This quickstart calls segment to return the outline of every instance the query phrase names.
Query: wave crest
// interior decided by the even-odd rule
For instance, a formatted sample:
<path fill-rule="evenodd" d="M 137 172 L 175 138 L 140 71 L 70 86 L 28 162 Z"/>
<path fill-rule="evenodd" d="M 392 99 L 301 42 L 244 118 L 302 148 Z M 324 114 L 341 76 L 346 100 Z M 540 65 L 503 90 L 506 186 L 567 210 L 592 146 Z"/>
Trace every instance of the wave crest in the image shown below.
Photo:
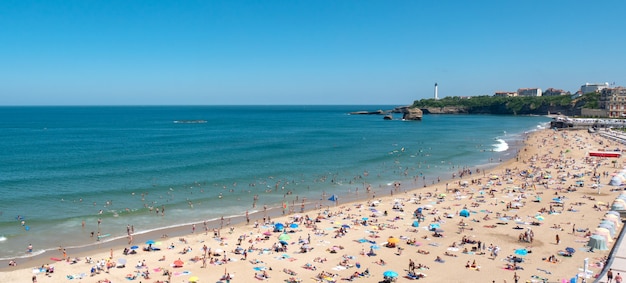
<path fill-rule="evenodd" d="M 495 152 L 501 152 L 506 151 L 509 147 L 508 143 L 505 141 L 501 139 L 498 138 L 494 140 L 497 142 L 497 143 L 493 145 L 494 149 L 492 150 Z"/>

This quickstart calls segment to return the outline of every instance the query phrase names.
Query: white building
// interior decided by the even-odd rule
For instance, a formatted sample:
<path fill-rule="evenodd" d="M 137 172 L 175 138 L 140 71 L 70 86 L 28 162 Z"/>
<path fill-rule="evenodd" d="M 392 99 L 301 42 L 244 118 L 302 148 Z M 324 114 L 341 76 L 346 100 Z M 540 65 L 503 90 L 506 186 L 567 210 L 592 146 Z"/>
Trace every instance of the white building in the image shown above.
<path fill-rule="evenodd" d="M 587 84 L 581 86 L 581 92 L 582 94 L 591 93 L 597 93 L 603 90 L 604 89 L 609 87 L 609 83 L 607 82 L 602 84 L 596 83 L 585 83 Z"/>
<path fill-rule="evenodd" d="M 517 92 L 518 96 L 542 96 L 542 90 L 539 88 L 519 88 Z"/>

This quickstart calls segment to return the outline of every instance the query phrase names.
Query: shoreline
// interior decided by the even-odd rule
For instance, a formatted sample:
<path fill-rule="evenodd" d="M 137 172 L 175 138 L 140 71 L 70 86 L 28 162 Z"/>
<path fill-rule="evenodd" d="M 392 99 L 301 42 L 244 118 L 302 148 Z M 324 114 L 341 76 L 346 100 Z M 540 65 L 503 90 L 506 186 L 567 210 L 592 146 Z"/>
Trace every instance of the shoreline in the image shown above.
<path fill-rule="evenodd" d="M 300 213 L 300 228 L 290 235 L 289 252 L 273 252 L 271 248 L 280 234 L 269 232 L 270 226 L 255 228 L 232 219 L 233 232 L 223 229 L 220 237 L 205 236 L 201 225 L 192 235 L 190 226 L 182 230 L 185 239 L 184 243 L 172 234 L 167 240 L 153 239 L 175 243 L 177 249 L 154 252 L 139 252 L 135 255 L 125 257 L 132 261 L 144 258 L 148 266 L 168 269 L 169 263 L 177 257 L 182 258 L 186 263 L 169 282 L 187 282 L 189 275 L 200 277 L 203 282 L 218 279 L 222 271 L 235 276 L 236 281 L 248 279 L 266 271 L 274 283 L 291 277 L 302 278 L 314 277 L 322 271 L 329 272 L 334 279 L 347 278 L 356 271 L 361 273 L 367 268 L 373 278 L 364 282 L 382 279 L 382 272 L 391 269 L 403 275 L 404 264 L 412 260 L 429 267 L 421 270 L 431 282 L 448 282 L 510 280 L 516 273 L 524 282 L 546 277 L 551 281 L 566 279 L 577 273 L 584 257 L 590 257 L 590 270 L 599 275 L 609 250 L 600 250 L 590 253 L 584 247 L 587 241 L 582 232 L 578 232 L 572 227 L 593 231 L 606 211 L 604 204 L 609 204 L 619 192 L 615 190 L 603 189 L 600 193 L 588 184 L 573 191 L 566 190 L 572 187 L 577 179 L 556 177 L 566 172 L 591 172 L 591 161 L 599 161 L 594 168 L 603 171 L 613 171 L 615 167 L 606 159 L 592 159 L 585 156 L 587 148 L 598 148 L 598 141 L 604 141 L 603 147 L 613 143 L 585 132 L 558 132 L 547 129 L 532 133 L 525 139 L 525 147 L 519 152 L 519 159 L 514 155 L 491 169 L 469 176 L 447 180 L 425 187 L 413 186 L 413 190 L 400 190 L 392 195 L 379 193 L 373 198 L 369 194 L 366 199 L 326 206 Z M 230 256 L 228 261 L 203 268 L 189 259 L 201 255 L 201 245 L 227 250 Z M 60 276 L 84 272 L 91 266 L 81 261 L 75 264 L 55 263 L 55 274 L 48 276 L 38 276 L 38 282 L 57 282 Z M 29 263 L 18 262 L 18 267 L 1 269 L 0 281 L 21 281 L 32 275 Z M 520 248 L 532 250 L 524 259 L 523 269 L 515 271 L 503 269 L 505 257 Z M 501 256 L 461 251 L 469 245 L 464 239 L 501 247 Z M 119 270 L 115 269 L 85 277 L 85 282 L 107 279 L 122 281 L 130 268 Z M 531 168 L 538 172 L 550 171 L 554 178 L 548 181 L 524 179 L 519 173 Z M 518 241 L 515 225 L 535 231 L 535 241 L 530 243 Z M 237 236 L 246 238 L 244 246 L 253 251 L 246 260 L 232 251 L 236 246 Z M 418 228 L 411 225 L 415 218 L 410 214 L 418 207 L 430 207 L 425 219 Z M 70 257 L 109 258 L 109 249 L 103 248 L 78 255 L 69 253 Z M 542 258 L 547 258 L 570 246 L 577 252 L 570 258 L 557 256 L 558 263 L 545 262 Z M 561 196 L 566 202 L 553 213 L 540 214 L 555 196 Z M 282 216 L 282 210 L 272 210 L 272 220 L 290 224 L 295 214 Z M 434 222 L 440 223 L 444 236 L 439 238 L 431 234 L 425 227 Z M 306 253 L 298 252 L 298 243 L 308 235 L 313 250 Z M 388 237 L 399 237 L 401 250 L 382 247 Z M 121 249 L 129 246 L 123 243 L 113 249 L 113 263 L 121 257 Z M 363 254 L 370 245 L 380 245 L 376 256 L 370 257 Z M 306 225 L 302 220 L 304 215 L 317 216 L 319 221 Z M 147 282 L 166 279 L 159 272 L 150 270 L 153 276 Z M 186 245 L 193 248 L 192 255 L 184 255 L 177 251 Z M 500 176 L 501 186 L 495 183 L 485 189 L 486 184 L 494 176 Z M 466 207 L 472 212 L 468 218 L 459 217 L 459 211 Z M 513 209 L 506 206 L 519 198 L 523 206 Z M 456 193 L 441 197 L 446 188 L 446 181 Z M 481 268 L 463 268 L 464 263 L 476 261 Z M 344 235 L 337 234 L 341 223 L 350 226 Z M 260 233 L 269 233 L 269 241 L 257 238 Z M 316 272 L 304 268 L 308 263 L 318 267 Z M 399 203 L 405 207 L 406 212 L 393 207 Z M 144 243 L 146 238 L 135 237 L 136 243 Z M 538 226 L 529 225 L 541 216 Z M 363 238 L 376 244 L 359 243 Z M 161 255 L 169 259 L 164 263 L 159 262 Z M 263 264 L 248 262 L 252 259 L 265 262 Z M 540 196 L 546 201 L 530 201 Z M 507 221 L 499 220 L 503 215 L 511 218 Z M 298 275 L 289 275 L 283 270 L 293 271 Z M 255 214 L 252 219 L 262 218 L 263 214 Z M 420 245 L 409 244 L 415 238 Z M 481 181 L 484 185 L 475 185 L 473 181 Z M 432 260 L 443 257 L 443 263 Z M 214 258 L 227 258 L 225 253 Z M 393 265 L 379 264 L 383 260 Z M 462 186 L 463 181 L 468 181 L 470 185 Z M 585 175 L 584 179 L 589 183 L 590 177 Z M 329 259 L 319 263 L 318 258 Z M 51 264 L 45 258 L 42 264 Z M 371 218 L 362 223 L 361 218 Z M 600 183 L 609 182 L 605 177 Z M 602 203 L 598 210 L 593 207 Z M 353 268 L 358 263 L 362 268 Z"/>
<path fill-rule="evenodd" d="M 35 255 L 0 259 L 0 272 L 14 270 L 14 267 L 7 267 L 10 261 L 17 261 L 35 267 L 45 264 L 53 257 L 62 256 L 61 249 L 65 249 L 70 257 L 83 257 L 94 253 L 100 253 L 112 249 L 122 249 L 130 245 L 138 245 L 150 239 L 161 239 L 163 235 L 170 237 L 182 237 L 191 235 L 189 231 L 191 225 L 202 226 L 203 220 L 170 226 L 151 229 L 147 231 L 133 234 L 133 243 L 128 243 L 128 236 L 118 236 L 114 239 L 93 243 L 89 243 L 76 247 L 62 247 L 45 250 L 40 254 Z M 404 194 L 417 192 L 455 180 L 460 181 L 459 177 L 448 176 L 436 181 L 435 176 L 424 179 L 432 182 L 420 185 L 421 180 L 407 179 L 395 182 L 401 185 L 395 189 L 393 184 L 387 184 L 384 188 L 382 183 L 376 188 L 372 186 L 372 192 L 362 192 L 354 191 L 330 193 L 324 192 L 321 199 L 313 200 L 307 200 L 304 210 L 294 211 L 283 214 L 279 203 L 267 208 L 267 215 L 272 218 L 279 217 L 287 217 L 303 213 L 311 213 L 315 211 L 320 211 L 324 208 L 328 209 L 338 206 L 325 199 L 334 194 L 338 196 L 340 205 L 347 205 L 382 197 L 390 197 L 396 194 Z M 511 162 L 516 157 L 529 135 L 539 130 L 531 130 L 520 134 L 523 138 L 518 140 L 506 150 L 501 152 L 491 151 L 500 158 L 510 151 L 510 158 L 485 164 L 474 166 L 473 172 L 477 169 L 484 171 L 494 170 Z M 246 227 L 246 218 L 244 214 L 223 217 L 225 222 L 230 221 L 231 225 L 223 225 L 224 228 L 233 227 Z M 251 221 L 263 219 L 264 213 L 258 206 L 253 213 L 249 213 Z M 219 229 L 221 220 L 216 218 L 206 221 L 210 231 L 214 228 Z M 291 203 L 290 207 L 301 204 Z"/>

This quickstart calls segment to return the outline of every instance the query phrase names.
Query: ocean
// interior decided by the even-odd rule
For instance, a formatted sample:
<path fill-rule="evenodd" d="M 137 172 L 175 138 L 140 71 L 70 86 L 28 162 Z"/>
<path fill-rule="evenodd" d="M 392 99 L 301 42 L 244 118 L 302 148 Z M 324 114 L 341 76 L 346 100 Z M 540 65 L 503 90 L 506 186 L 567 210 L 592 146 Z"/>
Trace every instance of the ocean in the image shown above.
<path fill-rule="evenodd" d="M 335 204 L 327 199 L 334 194 L 340 201 L 390 193 L 397 182 L 403 191 L 451 179 L 453 174 L 464 168 L 486 168 L 514 157 L 526 133 L 547 126 L 550 118 L 535 116 L 455 115 L 425 115 L 422 121 L 401 121 L 401 114 L 394 114 L 394 119 L 386 122 L 381 115 L 348 115 L 351 111 L 393 109 L 390 105 L 342 106 L 202 106 L 0 107 L 0 235 L 0 260 L 29 257 L 62 247 L 92 246 L 126 236 L 129 224 L 137 234 L 199 222 L 244 215 L 248 210 L 253 220 L 264 217 L 264 209 L 283 209 L 288 213 L 299 213 L 303 201 L 308 208 Z M 33 253 L 25 252 L 29 244 L 33 245 Z"/>

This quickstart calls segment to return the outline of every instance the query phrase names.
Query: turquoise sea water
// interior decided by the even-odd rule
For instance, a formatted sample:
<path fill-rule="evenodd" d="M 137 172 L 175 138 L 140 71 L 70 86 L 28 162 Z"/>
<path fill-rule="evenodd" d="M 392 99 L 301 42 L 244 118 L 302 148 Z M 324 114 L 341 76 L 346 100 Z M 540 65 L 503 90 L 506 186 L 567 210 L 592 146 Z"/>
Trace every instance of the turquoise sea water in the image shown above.
<path fill-rule="evenodd" d="M 30 256 L 59 247 L 93 245 L 92 231 L 111 235 L 102 241 L 126 236 L 126 225 L 133 225 L 136 233 L 211 219 L 243 214 L 247 210 L 253 213 L 267 207 L 280 207 L 284 201 L 294 208 L 304 198 L 312 204 L 330 205 L 326 195 L 335 194 L 348 197 L 358 189 L 363 194 L 369 185 L 375 193 L 388 194 L 393 182 L 401 182 L 404 189 L 430 185 L 439 178 L 445 180 L 464 167 L 491 166 L 503 159 L 512 158 L 525 133 L 547 123 L 549 118 L 482 115 L 425 115 L 423 121 L 402 121 L 398 113 L 391 122 L 378 115 L 348 115 L 350 111 L 388 109 L 395 106 L 182 106 L 130 107 L 0 107 L 0 116 L 0 259 Z M 29 242 L 36 248 L 32 255 L 24 253 Z M 207 123 L 174 123 L 182 120 L 203 120 Z M 157 215 L 154 209 L 166 209 L 164 216 Z M 25 219 L 24 225 L 17 219 L 18 215 Z M 259 200 L 253 208 L 255 194 Z"/>

